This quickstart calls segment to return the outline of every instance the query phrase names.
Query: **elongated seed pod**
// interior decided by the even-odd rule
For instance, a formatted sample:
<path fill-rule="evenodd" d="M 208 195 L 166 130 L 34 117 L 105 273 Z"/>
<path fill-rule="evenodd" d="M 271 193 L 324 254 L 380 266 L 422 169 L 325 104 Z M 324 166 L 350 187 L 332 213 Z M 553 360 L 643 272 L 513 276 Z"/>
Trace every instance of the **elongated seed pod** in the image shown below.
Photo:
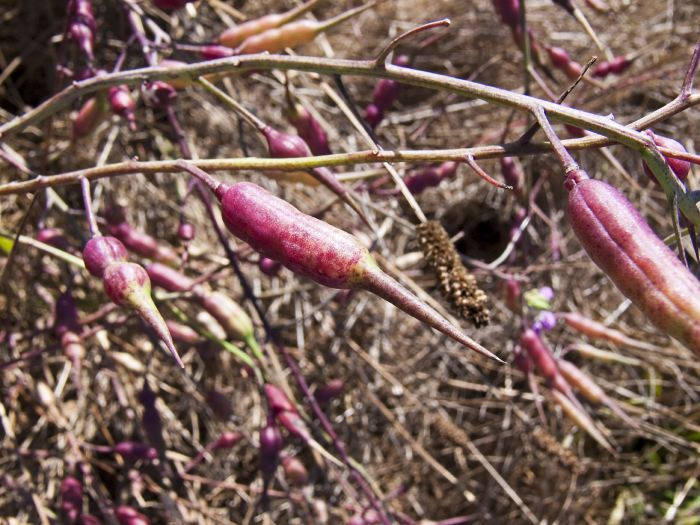
<path fill-rule="evenodd" d="M 84 102 L 73 121 L 72 131 L 74 140 L 76 140 L 90 135 L 104 119 L 107 113 L 106 108 L 106 98 L 101 94 L 97 94 Z"/>
<path fill-rule="evenodd" d="M 567 416 L 586 432 L 597 442 L 611 454 L 615 454 L 612 447 L 595 425 L 595 424 L 588 414 L 580 407 L 575 405 L 566 395 L 557 390 L 552 390 L 551 393 L 553 399 L 562 409 Z"/>
<path fill-rule="evenodd" d="M 622 346 L 630 344 L 634 345 L 636 343 L 623 333 L 617 330 L 608 327 L 594 320 L 577 313 L 564 313 L 558 315 L 564 320 L 567 325 L 590 338 L 595 339 L 600 339 L 608 341 L 614 344 Z"/>
<path fill-rule="evenodd" d="M 235 48 L 245 40 L 266 30 L 272 29 L 288 23 L 292 21 L 311 9 L 319 0 L 311 0 L 285 13 L 281 13 L 269 14 L 254 20 L 250 20 L 225 30 L 219 37 L 219 43 L 224 46 Z"/>
<path fill-rule="evenodd" d="M 173 266 L 177 266 L 180 262 L 180 258 L 175 250 L 159 241 L 151 235 L 137 230 L 126 221 L 116 223 L 111 222 L 108 226 L 110 234 L 119 239 L 127 249 L 143 257 L 151 259 Z"/>
<path fill-rule="evenodd" d="M 319 123 L 308 110 L 298 103 L 292 103 L 286 113 L 287 119 L 295 128 L 298 134 L 308 145 L 311 151 L 315 155 L 328 155 L 332 153 L 328 141 L 327 135 Z"/>
<path fill-rule="evenodd" d="M 623 194 L 607 183 L 591 179 L 582 171 L 577 170 L 568 175 L 565 185 L 569 191 L 568 216 L 575 234 L 590 257 L 608 276 L 623 294 L 642 310 L 649 320 L 661 330 L 679 340 L 700 356 L 700 283 L 655 233 Z"/>
<path fill-rule="evenodd" d="M 381 271 L 365 247 L 353 236 L 343 231 L 300 211 L 290 204 L 252 183 L 243 182 L 230 186 L 219 184 L 213 188 L 221 204 L 225 224 L 232 233 L 246 242 L 263 255 L 278 261 L 294 272 L 329 287 L 345 289 L 358 288 L 370 291 L 471 349 L 495 358 L 490 352 L 457 329 L 431 308 L 419 300 L 388 275 Z"/>
<path fill-rule="evenodd" d="M 646 130 L 646 134 L 650 136 L 656 145 L 679 152 L 686 153 L 687 151 L 683 145 L 676 140 L 656 134 L 651 130 Z M 690 162 L 680 159 L 669 157 L 665 157 L 667 164 L 679 179 L 683 182 L 687 178 L 691 167 Z M 643 169 L 648 178 L 658 185 L 659 183 L 645 162 L 643 162 Z"/>

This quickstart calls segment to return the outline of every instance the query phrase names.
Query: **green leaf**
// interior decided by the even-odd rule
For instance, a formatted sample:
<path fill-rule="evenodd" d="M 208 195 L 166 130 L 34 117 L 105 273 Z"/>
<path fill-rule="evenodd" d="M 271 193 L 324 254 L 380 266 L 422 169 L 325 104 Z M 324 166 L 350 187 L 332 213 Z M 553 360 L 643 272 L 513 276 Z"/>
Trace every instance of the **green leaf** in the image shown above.
<path fill-rule="evenodd" d="M 8 255 L 10 254 L 12 250 L 14 245 L 14 241 L 12 239 L 8 237 L 0 236 L 0 251 L 4 252 L 7 256 Z"/>

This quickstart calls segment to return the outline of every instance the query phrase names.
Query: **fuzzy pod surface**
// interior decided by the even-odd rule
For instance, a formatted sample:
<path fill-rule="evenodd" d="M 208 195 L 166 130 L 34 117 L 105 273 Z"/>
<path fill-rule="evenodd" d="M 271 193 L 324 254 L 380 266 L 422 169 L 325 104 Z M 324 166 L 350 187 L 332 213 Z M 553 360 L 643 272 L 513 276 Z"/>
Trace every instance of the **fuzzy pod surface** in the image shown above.
<path fill-rule="evenodd" d="M 700 356 L 700 282 L 653 231 L 641 215 L 621 192 L 607 183 L 591 179 L 582 171 L 576 170 L 568 175 L 565 185 L 569 191 L 568 218 L 578 239 L 595 264 L 604 271 L 622 293 L 638 307 L 656 327 L 680 341 Z"/>

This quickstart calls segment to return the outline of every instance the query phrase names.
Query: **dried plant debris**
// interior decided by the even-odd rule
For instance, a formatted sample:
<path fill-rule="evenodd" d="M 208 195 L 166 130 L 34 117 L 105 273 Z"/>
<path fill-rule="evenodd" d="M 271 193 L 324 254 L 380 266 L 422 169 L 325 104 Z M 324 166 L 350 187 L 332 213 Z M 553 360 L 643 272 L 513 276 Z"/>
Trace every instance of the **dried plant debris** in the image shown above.
<path fill-rule="evenodd" d="M 533 430 L 532 435 L 535 441 L 540 448 L 547 453 L 556 458 L 561 465 L 575 473 L 579 474 L 584 471 L 584 467 L 579 460 L 575 453 L 565 447 L 550 433 L 541 427 L 538 427 Z"/>
<path fill-rule="evenodd" d="M 428 263 L 435 273 L 437 277 L 441 294 L 457 309 L 463 318 L 470 321 L 477 327 L 482 327 L 487 325 L 489 321 L 488 298 L 485 292 L 478 287 L 475 277 L 463 266 L 459 255 L 441 223 L 437 221 L 429 221 L 417 226 L 418 239 L 423 253 Z"/>

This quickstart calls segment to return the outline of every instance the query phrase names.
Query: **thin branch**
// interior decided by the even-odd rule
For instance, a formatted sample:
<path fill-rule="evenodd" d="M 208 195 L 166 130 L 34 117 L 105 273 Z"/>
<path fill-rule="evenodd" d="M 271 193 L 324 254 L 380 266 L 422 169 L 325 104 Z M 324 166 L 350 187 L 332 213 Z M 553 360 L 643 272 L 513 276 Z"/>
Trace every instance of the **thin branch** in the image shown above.
<path fill-rule="evenodd" d="M 396 37 L 384 47 L 374 60 L 374 66 L 377 68 L 383 68 L 388 56 L 402 41 L 424 31 L 438 27 L 449 27 L 452 21 L 448 18 L 443 18 L 443 19 L 432 21 L 409 30 Z"/>

